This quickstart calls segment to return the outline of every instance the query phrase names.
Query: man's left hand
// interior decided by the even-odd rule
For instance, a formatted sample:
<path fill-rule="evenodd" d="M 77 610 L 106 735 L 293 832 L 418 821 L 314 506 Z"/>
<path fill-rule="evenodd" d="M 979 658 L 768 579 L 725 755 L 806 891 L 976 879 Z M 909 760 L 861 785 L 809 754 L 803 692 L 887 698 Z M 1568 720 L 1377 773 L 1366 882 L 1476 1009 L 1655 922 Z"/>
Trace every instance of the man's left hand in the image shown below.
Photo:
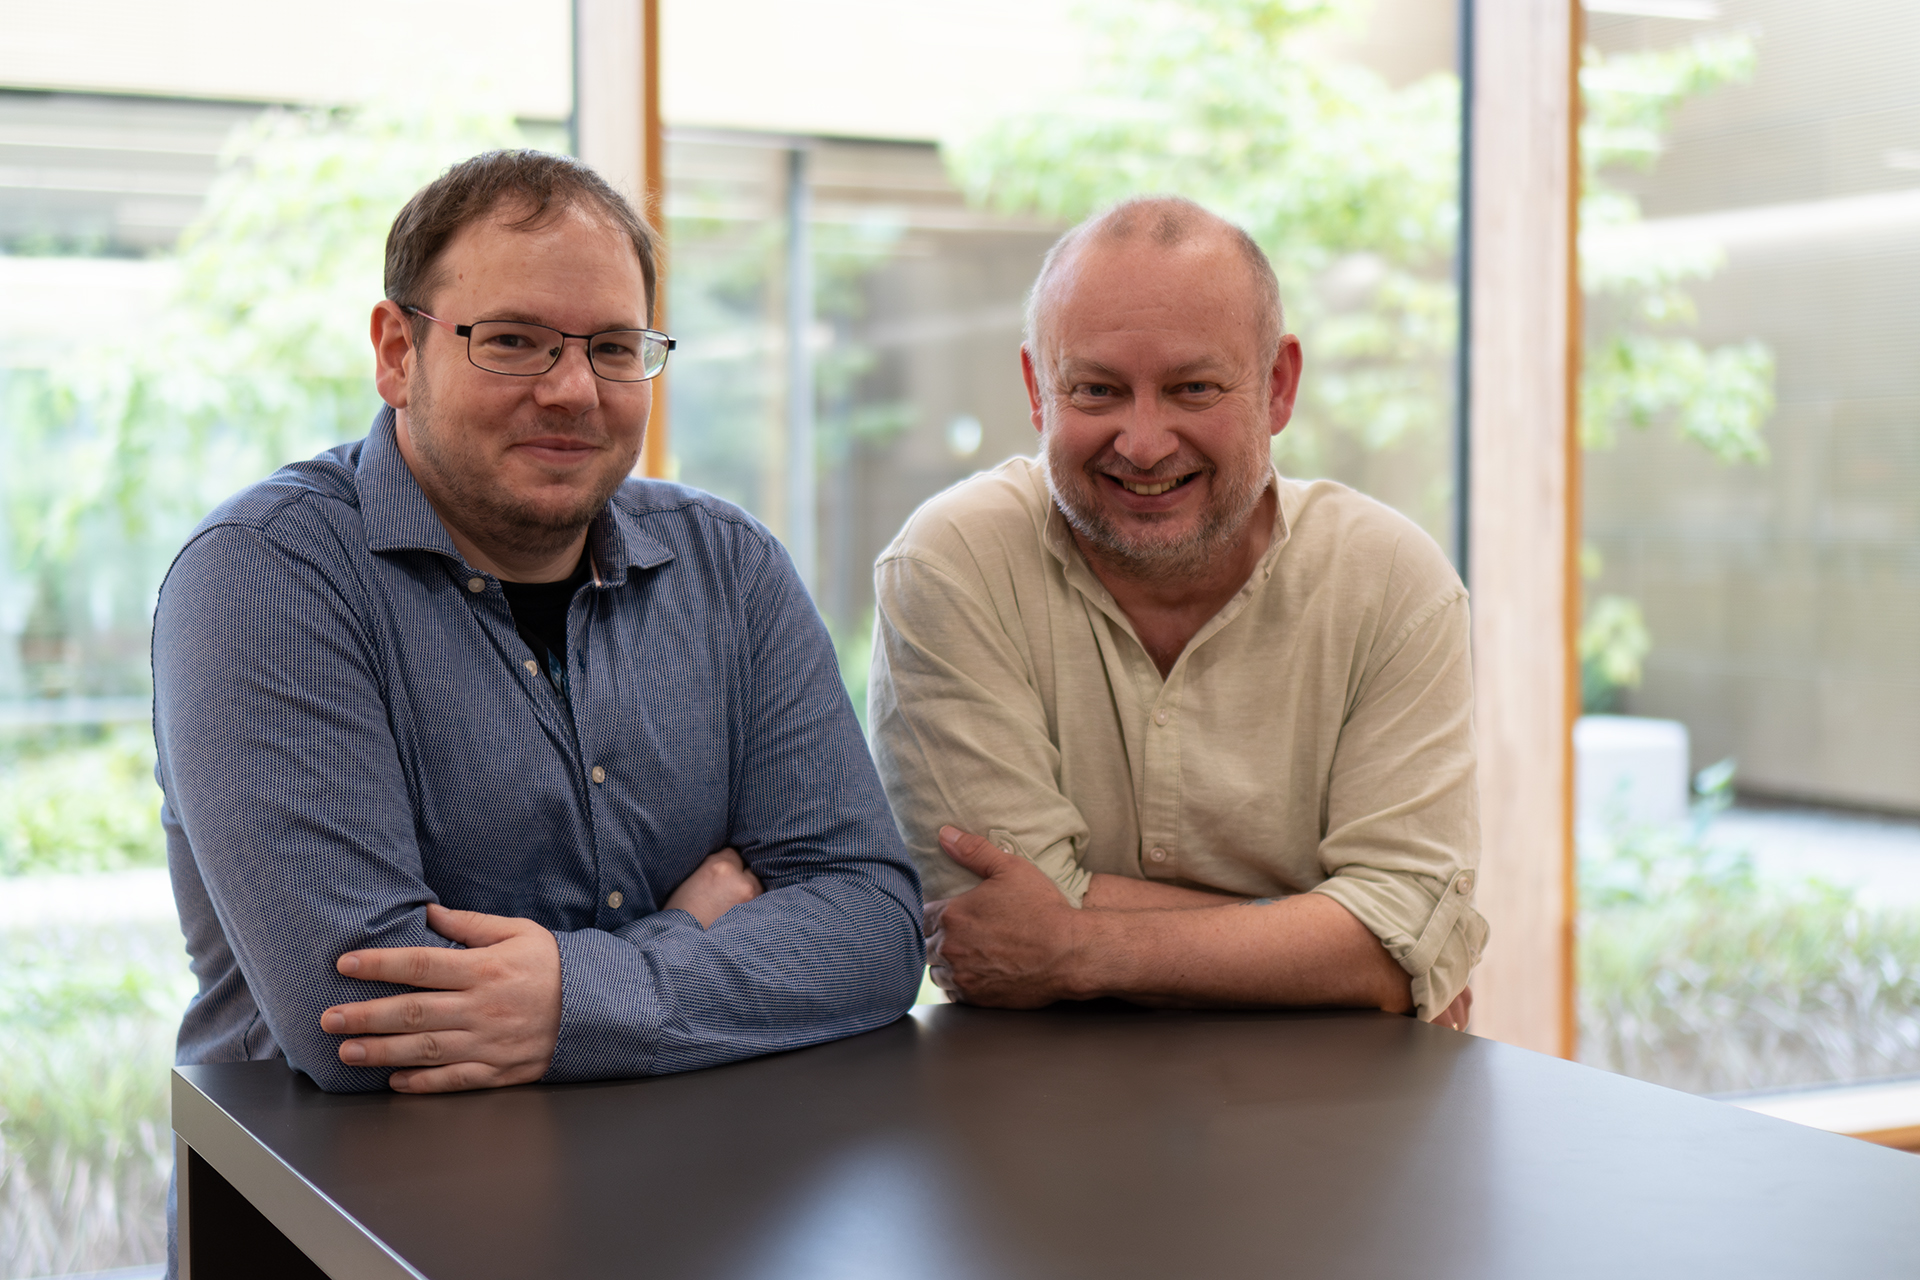
<path fill-rule="evenodd" d="M 322 1029 L 330 1034 L 352 1036 L 337 1051 L 347 1065 L 396 1068 L 388 1082 L 396 1091 L 424 1093 L 486 1088 L 536 1081 L 547 1072 L 558 1038 L 561 1009 L 560 959 L 553 933 L 531 920 L 454 910 L 432 903 L 426 907 L 429 928 L 466 946 L 466 950 L 412 947 L 361 950 L 341 955 L 336 967 L 346 977 L 421 988 L 404 994 L 332 1007 L 321 1014 Z"/>
<path fill-rule="evenodd" d="M 1066 980 L 1074 958 L 1079 915 L 1047 876 L 1024 857 L 1003 850 L 978 836 L 943 826 L 939 836 L 943 851 L 960 865 L 983 879 L 981 884 L 957 896 L 926 903 L 924 918 L 930 973 L 935 983 L 959 1001 L 1005 1008 L 1035 1008 L 1077 995 Z"/>

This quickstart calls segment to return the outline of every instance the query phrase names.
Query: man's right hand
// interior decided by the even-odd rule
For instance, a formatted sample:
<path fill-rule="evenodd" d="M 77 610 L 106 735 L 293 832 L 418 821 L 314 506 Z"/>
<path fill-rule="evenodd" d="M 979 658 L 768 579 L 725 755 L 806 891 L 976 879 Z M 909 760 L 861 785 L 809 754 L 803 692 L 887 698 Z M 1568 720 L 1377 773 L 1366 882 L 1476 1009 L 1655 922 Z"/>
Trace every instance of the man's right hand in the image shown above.
<path fill-rule="evenodd" d="M 694 916 L 707 929 L 728 910 L 760 896 L 765 887 L 746 866 L 737 851 L 729 847 L 710 855 L 674 891 L 665 904 L 665 909 L 681 909 Z"/>

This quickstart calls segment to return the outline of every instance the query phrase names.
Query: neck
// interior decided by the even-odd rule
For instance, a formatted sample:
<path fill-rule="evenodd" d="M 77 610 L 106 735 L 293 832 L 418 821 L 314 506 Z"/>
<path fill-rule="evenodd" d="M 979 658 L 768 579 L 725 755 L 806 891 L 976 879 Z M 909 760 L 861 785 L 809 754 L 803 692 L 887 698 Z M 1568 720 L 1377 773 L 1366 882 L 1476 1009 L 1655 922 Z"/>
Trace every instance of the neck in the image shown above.
<path fill-rule="evenodd" d="M 1072 536 L 1084 559 L 1134 628 L 1142 644 L 1164 678 L 1196 633 L 1245 585 L 1271 544 L 1277 491 L 1270 485 L 1258 505 L 1227 546 L 1197 570 L 1164 577 L 1148 577 L 1122 570 L 1076 532 Z"/>
<path fill-rule="evenodd" d="M 472 567 L 509 582 L 541 583 L 564 580 L 572 574 L 579 562 L 585 545 L 587 530 L 585 526 L 577 530 L 557 533 L 538 542 L 504 547 L 493 540 L 476 538 L 447 517 L 437 504 L 433 504 L 436 513 L 460 554 Z"/>

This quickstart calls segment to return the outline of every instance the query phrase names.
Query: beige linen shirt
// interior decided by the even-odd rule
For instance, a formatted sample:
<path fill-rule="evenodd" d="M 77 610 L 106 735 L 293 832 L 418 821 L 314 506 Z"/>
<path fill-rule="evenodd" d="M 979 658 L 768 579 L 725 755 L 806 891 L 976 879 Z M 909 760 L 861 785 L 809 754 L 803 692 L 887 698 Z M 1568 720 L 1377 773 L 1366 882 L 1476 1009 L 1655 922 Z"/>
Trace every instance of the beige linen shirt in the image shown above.
<path fill-rule="evenodd" d="M 948 822 L 1029 858 L 1078 906 L 1095 872 L 1259 897 L 1318 891 L 1348 907 L 1410 975 L 1420 1015 L 1431 1019 L 1458 995 L 1483 947 L 1488 927 L 1472 906 L 1478 838 L 1466 590 L 1433 541 L 1402 515 L 1335 482 L 1273 479 L 1279 496 L 1271 544 L 1247 583 L 1192 639 L 1164 680 L 1127 619 L 1079 553 L 1036 460 L 1017 458 L 932 498 L 876 562 L 877 622 L 869 695 L 872 744 L 883 782 L 930 899 L 956 894 L 978 881 L 938 850 L 937 829 Z"/>

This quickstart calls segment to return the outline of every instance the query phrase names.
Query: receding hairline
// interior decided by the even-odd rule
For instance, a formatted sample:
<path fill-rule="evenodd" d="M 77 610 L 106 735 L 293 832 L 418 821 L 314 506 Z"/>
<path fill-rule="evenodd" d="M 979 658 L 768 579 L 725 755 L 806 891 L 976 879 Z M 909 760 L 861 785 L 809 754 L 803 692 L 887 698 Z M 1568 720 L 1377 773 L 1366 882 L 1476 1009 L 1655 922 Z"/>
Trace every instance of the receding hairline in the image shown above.
<path fill-rule="evenodd" d="M 1244 229 L 1191 200 L 1177 196 L 1141 196 L 1124 201 L 1071 227 L 1048 251 L 1026 301 L 1023 339 L 1037 366 L 1047 363 L 1042 348 L 1043 324 L 1056 304 L 1060 285 L 1083 254 L 1094 249 L 1144 240 L 1165 251 L 1200 244 L 1226 244 L 1235 250 L 1246 269 L 1254 294 L 1264 364 L 1273 363 L 1285 332 L 1285 319 L 1276 276 L 1265 253 Z"/>

